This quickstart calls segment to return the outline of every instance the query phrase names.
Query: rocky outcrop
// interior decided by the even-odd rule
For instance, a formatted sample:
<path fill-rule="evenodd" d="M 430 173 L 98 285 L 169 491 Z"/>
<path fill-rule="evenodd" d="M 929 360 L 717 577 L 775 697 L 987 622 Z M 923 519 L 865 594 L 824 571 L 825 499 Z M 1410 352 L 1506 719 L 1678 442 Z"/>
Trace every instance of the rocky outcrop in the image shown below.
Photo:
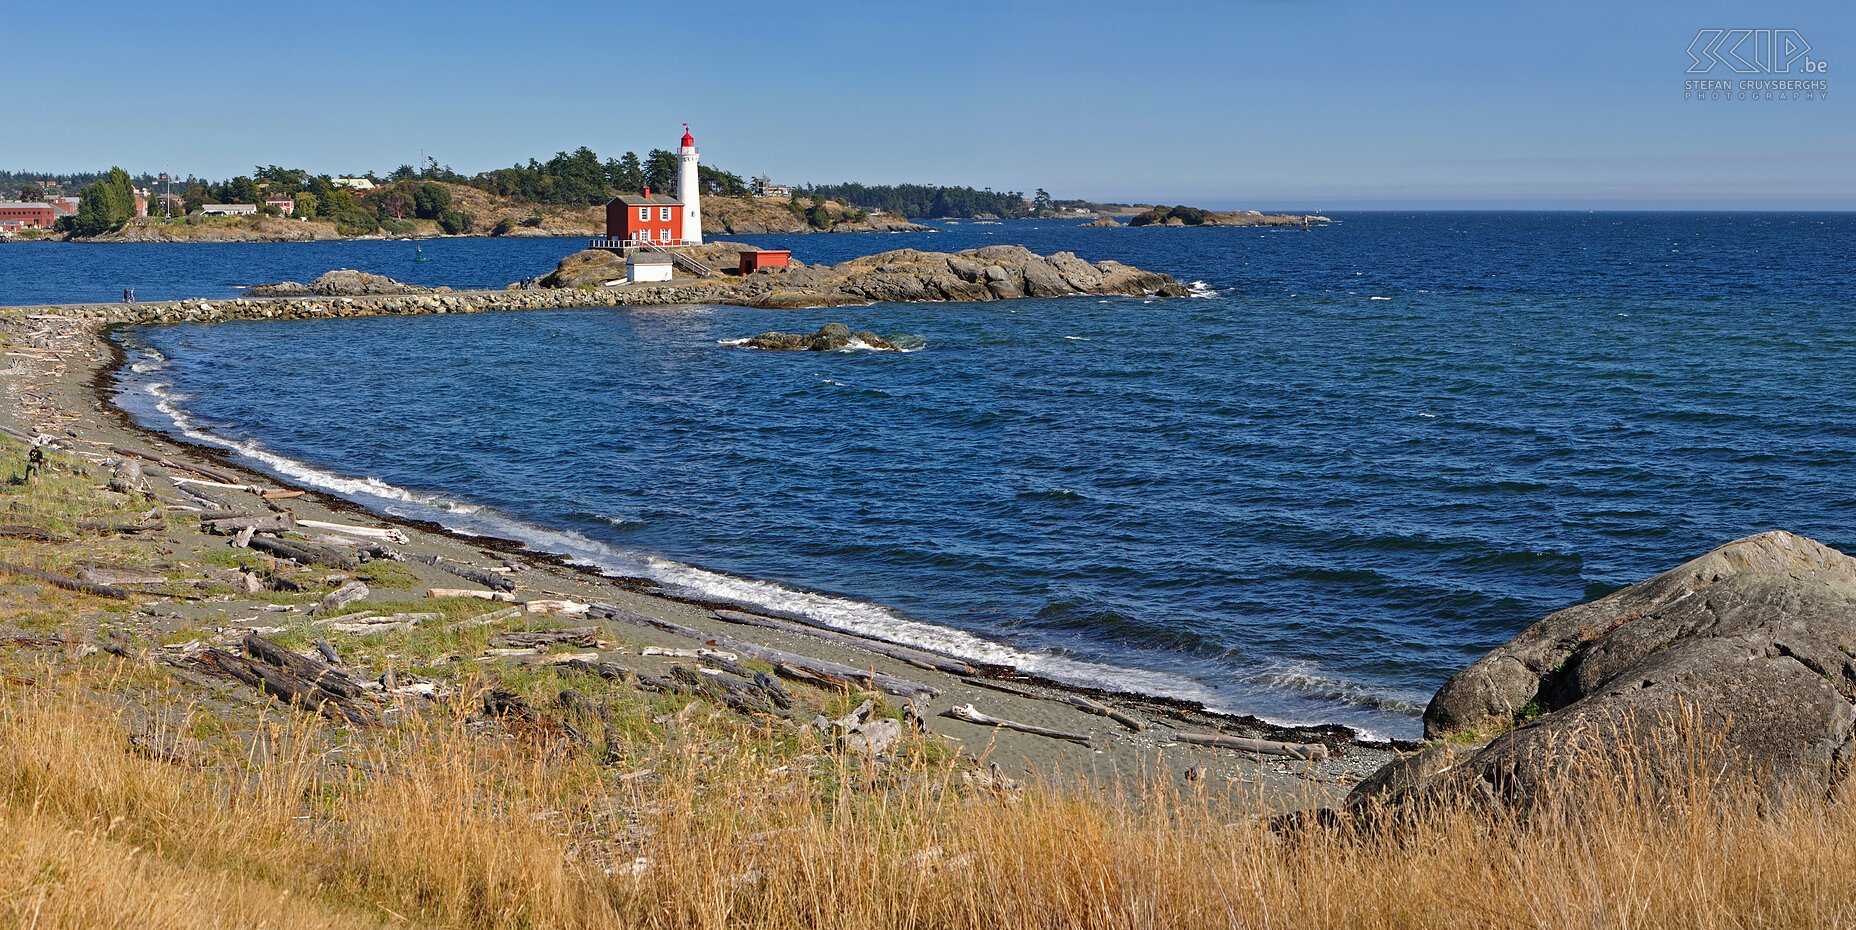
<path fill-rule="evenodd" d="M 427 292 L 429 289 L 396 281 L 388 277 L 349 269 L 338 269 L 324 273 L 308 286 L 291 280 L 275 284 L 254 286 L 248 290 L 248 295 L 255 297 L 292 297 L 301 296 L 352 297 L 376 295 L 401 295 Z"/>
<path fill-rule="evenodd" d="M 1119 228 L 1125 225 L 1113 217 L 1104 215 L 1106 216 L 1099 216 L 1090 222 L 1079 225 L 1085 228 Z"/>
<path fill-rule="evenodd" d="M 750 338 L 740 344 L 750 348 L 781 351 L 834 351 L 854 347 L 885 351 L 900 351 L 899 347 L 884 339 L 872 331 L 852 331 L 843 323 L 829 323 L 810 335 L 778 332 L 766 332 Z"/>
<path fill-rule="evenodd" d="M 1661 772 L 1708 771 L 1751 780 L 1773 791 L 1793 789 L 1820 795 L 1838 785 L 1850 761 L 1856 724 L 1856 559 L 1811 540 L 1779 531 L 1737 540 L 1670 571 L 1597 600 L 1553 613 L 1456 675 L 1439 690 L 1425 711 L 1425 735 L 1441 742 L 1387 766 L 1355 788 L 1351 802 L 1457 798 L 1532 806 L 1597 762 L 1625 759 Z"/>
<path fill-rule="evenodd" d="M 771 307 L 815 305 L 808 300 L 819 300 L 831 305 L 868 302 L 975 301 L 1096 294 L 1186 296 L 1189 292 L 1170 277 L 1110 261 L 1091 264 L 1066 251 L 1043 257 L 1021 246 L 1000 245 L 954 253 L 899 250 L 856 259 L 830 267 L 808 266 L 765 270 L 752 277 L 766 276 L 774 288 L 753 305 Z"/>
<path fill-rule="evenodd" d="M 1110 261 L 1089 263 L 1066 251 L 1043 257 L 1021 246 L 1000 245 L 956 253 L 898 250 L 856 259 L 832 266 L 813 266 L 795 260 L 789 267 L 763 269 L 745 277 L 729 275 L 698 279 L 727 293 L 726 297 L 712 301 L 775 309 L 845 306 L 875 302 L 986 301 L 1030 297 L 1057 297 L 1084 294 L 1187 296 L 1190 292 L 1170 277 Z M 595 288 L 624 276 L 623 260 L 612 253 L 591 250 L 567 257 L 542 283 L 549 287 Z M 712 243 L 692 254 L 719 270 L 737 265 L 735 252 L 753 247 L 730 243 Z"/>

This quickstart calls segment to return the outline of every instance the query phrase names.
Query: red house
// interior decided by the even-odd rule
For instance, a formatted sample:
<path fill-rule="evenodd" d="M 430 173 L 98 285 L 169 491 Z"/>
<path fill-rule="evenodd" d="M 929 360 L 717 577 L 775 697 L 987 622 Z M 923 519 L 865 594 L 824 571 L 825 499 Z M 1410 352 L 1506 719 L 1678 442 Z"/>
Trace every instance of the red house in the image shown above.
<path fill-rule="evenodd" d="M 659 195 L 655 196 L 647 187 L 641 196 L 621 195 L 612 199 L 606 206 L 607 226 L 607 237 L 620 240 L 626 245 L 648 244 L 661 246 L 681 244 L 684 240 L 683 205 L 679 199 Z"/>

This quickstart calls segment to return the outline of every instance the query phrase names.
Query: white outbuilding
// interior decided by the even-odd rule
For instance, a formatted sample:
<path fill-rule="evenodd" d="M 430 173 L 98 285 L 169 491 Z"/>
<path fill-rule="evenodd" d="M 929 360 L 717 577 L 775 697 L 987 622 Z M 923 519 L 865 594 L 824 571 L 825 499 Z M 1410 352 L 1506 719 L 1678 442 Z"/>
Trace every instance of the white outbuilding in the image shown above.
<path fill-rule="evenodd" d="M 650 252 L 636 251 L 627 257 L 627 279 L 630 283 L 671 281 L 673 275 L 673 259 L 670 254 L 662 252 Z"/>

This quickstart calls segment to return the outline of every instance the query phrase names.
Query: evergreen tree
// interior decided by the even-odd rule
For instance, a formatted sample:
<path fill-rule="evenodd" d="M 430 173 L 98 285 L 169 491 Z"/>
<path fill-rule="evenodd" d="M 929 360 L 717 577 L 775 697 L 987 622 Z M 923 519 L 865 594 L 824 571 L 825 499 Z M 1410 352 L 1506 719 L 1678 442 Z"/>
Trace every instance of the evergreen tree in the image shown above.
<path fill-rule="evenodd" d="M 654 190 L 664 192 L 674 192 L 678 170 L 678 160 L 675 154 L 659 149 L 654 149 L 647 155 L 644 166 L 644 182 Z"/>
<path fill-rule="evenodd" d="M 111 195 L 104 182 L 96 182 L 85 187 L 80 193 L 79 206 L 72 221 L 71 231 L 74 236 L 87 237 L 99 235 L 119 228 L 112 218 Z"/>

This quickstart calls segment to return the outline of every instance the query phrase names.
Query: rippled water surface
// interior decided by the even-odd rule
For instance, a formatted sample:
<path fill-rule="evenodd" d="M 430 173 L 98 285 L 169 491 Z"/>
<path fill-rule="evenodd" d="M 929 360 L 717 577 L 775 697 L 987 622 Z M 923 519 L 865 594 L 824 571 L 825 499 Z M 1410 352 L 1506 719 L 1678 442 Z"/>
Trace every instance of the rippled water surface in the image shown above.
<path fill-rule="evenodd" d="M 1294 720 L 1337 720 L 1411 736 L 1423 701 L 1448 673 L 1548 611 L 1649 575 L 1736 536 L 1781 527 L 1856 549 L 1856 412 L 1850 271 L 1856 256 L 1856 219 L 1846 215 L 1364 214 L 1313 232 L 1226 229 L 1099 230 L 1047 223 L 954 227 L 941 235 L 792 237 L 799 258 L 826 262 L 902 245 L 950 249 L 1007 241 L 1130 262 L 1204 284 L 1209 297 L 1168 301 L 1122 298 L 774 311 L 697 307 L 174 327 L 133 331 L 122 403 L 145 422 L 234 446 L 261 465 L 383 508 L 506 536 L 710 594 L 809 612 L 832 622 L 988 658 L 1010 658 L 1059 677 L 1197 697 L 1223 708 Z M 281 254 L 305 267 L 220 267 L 210 281 L 307 277 L 342 264 L 437 281 L 452 262 L 486 285 L 542 272 L 574 243 L 450 240 L 412 276 L 377 244 L 221 248 L 216 263 Z M 831 321 L 926 339 L 915 353 L 764 353 L 723 344 L 769 328 L 807 331 Z M 195 246 L 138 246 L 91 272 L 140 273 L 110 262 L 205 261 Z"/>

